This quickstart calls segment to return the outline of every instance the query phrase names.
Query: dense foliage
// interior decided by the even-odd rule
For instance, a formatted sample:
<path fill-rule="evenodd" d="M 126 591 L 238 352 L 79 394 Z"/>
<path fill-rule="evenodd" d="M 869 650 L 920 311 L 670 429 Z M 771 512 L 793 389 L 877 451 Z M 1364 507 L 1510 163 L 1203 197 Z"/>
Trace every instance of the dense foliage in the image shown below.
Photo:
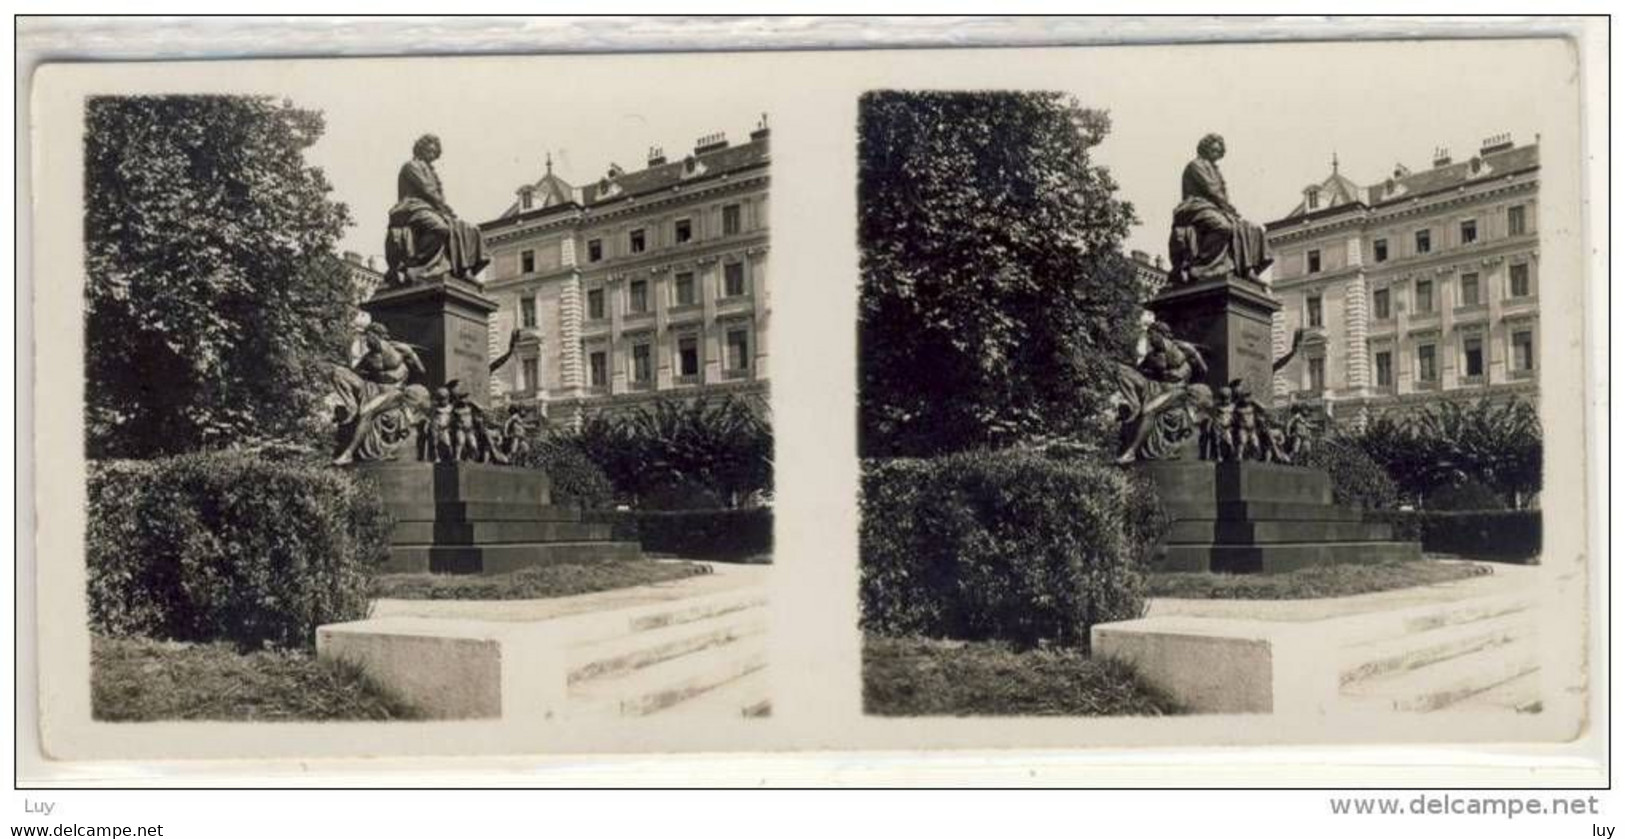
<path fill-rule="evenodd" d="M 557 436 L 580 450 L 604 471 L 620 499 L 639 506 L 738 507 L 773 491 L 773 432 L 767 420 L 743 400 L 727 397 L 720 400 L 662 400 L 650 406 L 617 414 L 598 414 L 588 420 L 578 432 L 559 432 Z"/>
<path fill-rule="evenodd" d="M 546 471 L 550 479 L 552 502 L 558 505 L 594 509 L 610 506 L 614 498 L 614 489 L 603 469 L 589 456 L 577 436 L 545 433 L 532 439 L 530 449 L 516 464 Z"/>
<path fill-rule="evenodd" d="M 860 539 L 862 572 L 861 619 L 864 629 L 882 634 L 974 639 L 998 639 L 1025 645 L 1046 641 L 1085 647 L 1094 623 L 1139 617 L 1142 612 L 1146 562 L 1160 528 L 1151 526 L 1155 501 L 1146 484 L 1135 482 L 1117 468 L 1014 450 L 997 453 L 965 453 L 934 458 L 867 461 L 864 467 Z"/>
<path fill-rule="evenodd" d="M 1441 402 L 1407 412 L 1375 417 L 1358 438 L 1360 446 L 1390 474 L 1406 501 L 1427 506 L 1429 498 L 1438 498 L 1440 491 L 1476 482 L 1500 495 L 1504 507 L 1517 509 L 1529 506 L 1542 486 L 1542 432 L 1537 409 L 1532 402 L 1514 398 L 1501 400 L 1487 399 L 1469 403 Z"/>
<path fill-rule="evenodd" d="M 1043 92 L 971 92 L 885 91 L 866 94 L 860 104 L 859 130 L 861 450 L 868 457 L 917 456 L 1007 445 L 1039 438 L 1111 439 L 1107 406 L 1113 360 L 1131 355 L 1139 323 L 1140 289 L 1120 246 L 1135 218 L 1131 206 L 1115 197 L 1116 183 L 1089 155 L 1110 131 L 1106 113 L 1083 109 L 1067 95 Z"/>
<path fill-rule="evenodd" d="M 317 625 L 362 618 L 369 612 L 368 576 L 387 556 L 390 520 L 375 492 L 349 473 L 319 466 L 270 462 L 239 453 L 209 453 L 141 461 L 110 461 L 93 464 L 89 479 L 87 550 L 88 593 L 92 631 L 103 634 L 203 642 L 228 641 L 243 647 L 310 647 Z"/>
<path fill-rule="evenodd" d="M 744 509 L 650 510 L 599 511 L 592 514 L 588 520 L 614 525 L 615 538 L 639 542 L 643 552 L 676 555 L 684 558 L 727 561 L 760 560 L 770 557 L 773 546 L 773 511 L 766 506 Z"/>
<path fill-rule="evenodd" d="M 1540 510 L 1489 510 L 1456 512 L 1422 510 L 1418 511 L 1388 511 L 1367 518 L 1393 523 L 1397 539 L 1420 541 L 1425 552 L 1457 555 L 1474 559 L 1521 562 L 1538 559 L 1543 545 L 1542 516 Z"/>
<path fill-rule="evenodd" d="M 1360 506 L 1369 509 L 1390 509 L 1398 504 L 1398 490 L 1385 469 L 1365 452 L 1357 440 L 1341 435 L 1331 435 L 1317 440 L 1304 461 L 1305 465 L 1325 470 L 1330 475 L 1334 501 L 1339 504 Z"/>
<path fill-rule="evenodd" d="M 85 146 L 86 349 L 88 448 L 92 457 L 144 457 L 275 439 L 314 439 L 319 434 L 322 361 L 342 358 L 354 310 L 351 276 L 331 253 L 349 216 L 345 206 L 329 199 L 331 187 L 321 170 L 306 164 L 304 153 L 324 131 L 322 115 L 261 96 L 93 96 L 87 105 Z"/>

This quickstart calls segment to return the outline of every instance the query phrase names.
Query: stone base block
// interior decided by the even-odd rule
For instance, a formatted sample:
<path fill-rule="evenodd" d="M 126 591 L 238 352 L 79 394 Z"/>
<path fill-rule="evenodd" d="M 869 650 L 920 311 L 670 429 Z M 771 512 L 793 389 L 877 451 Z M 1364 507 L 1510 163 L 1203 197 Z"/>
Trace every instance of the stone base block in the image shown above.
<path fill-rule="evenodd" d="M 1332 501 L 1330 477 L 1325 471 L 1299 466 L 1257 462 L 1156 461 L 1138 464 L 1137 468 L 1151 477 L 1166 504 L 1208 504 L 1226 502 L 1268 502 L 1330 505 Z"/>
<path fill-rule="evenodd" d="M 1167 544 L 1159 547 L 1156 565 L 1158 571 L 1201 571 L 1231 573 L 1279 573 L 1317 565 L 1421 560 L 1420 543 L 1389 541 L 1359 541 L 1355 542 L 1319 542 L 1252 544 Z"/>
<path fill-rule="evenodd" d="M 434 719 L 472 719 L 501 717 L 504 707 L 517 707 L 517 685 L 503 683 L 517 668 L 503 668 L 505 644 L 510 659 L 516 654 L 503 627 L 473 622 L 401 618 L 382 618 L 322 626 L 317 629 L 317 655 L 357 664 L 373 679 Z"/>
<path fill-rule="evenodd" d="M 1185 519 L 1172 523 L 1166 539 L 1169 544 L 1239 544 L 1246 545 L 1280 543 L 1377 541 L 1384 542 L 1393 540 L 1392 528 L 1390 524 L 1343 520 L 1253 520 Z"/>
<path fill-rule="evenodd" d="M 419 573 L 488 574 L 507 573 L 530 567 L 563 564 L 588 564 L 635 560 L 641 557 L 639 542 L 578 541 L 468 545 L 392 545 L 385 570 L 390 573 Z"/>
<path fill-rule="evenodd" d="M 1328 670 L 1323 679 L 1308 675 L 1318 668 L 1308 644 L 1268 622 L 1177 617 L 1152 618 L 1095 625 L 1091 633 L 1092 655 L 1119 659 L 1130 663 L 1145 681 L 1169 694 L 1187 710 L 1197 713 L 1270 713 L 1287 708 L 1322 707 L 1335 696 L 1336 675 Z"/>

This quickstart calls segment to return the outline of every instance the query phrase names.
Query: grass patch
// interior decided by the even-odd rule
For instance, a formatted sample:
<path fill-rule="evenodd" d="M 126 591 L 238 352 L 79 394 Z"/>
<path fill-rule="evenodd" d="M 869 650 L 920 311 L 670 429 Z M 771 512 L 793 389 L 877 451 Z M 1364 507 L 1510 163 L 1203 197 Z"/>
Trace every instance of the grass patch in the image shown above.
<path fill-rule="evenodd" d="M 371 595 L 376 598 L 419 600 L 514 600 L 564 597 L 682 579 L 711 572 L 709 567 L 701 563 L 636 560 L 592 564 L 539 566 L 503 574 L 482 575 L 416 574 L 383 574 L 374 578 Z"/>
<path fill-rule="evenodd" d="M 1087 716 L 1127 715 L 1156 716 L 1180 713 L 1172 699 L 1142 683 L 1130 665 L 1112 659 L 1094 659 L 1075 649 L 1043 649 L 1017 650 L 1002 642 L 968 642 L 866 635 L 863 654 L 864 708 L 870 714 L 901 716 L 1023 716 L 1046 715 Z"/>
<path fill-rule="evenodd" d="M 92 636 L 92 718 L 103 721 L 126 722 L 170 720 L 294 721 L 419 719 L 422 714 L 363 675 L 357 666 L 318 658 L 306 651 L 260 651 L 243 654 L 229 643 L 191 644 L 144 639 Z"/>
<path fill-rule="evenodd" d="M 1465 563 L 1444 563 L 1425 559 L 1418 561 L 1392 561 L 1368 564 L 1342 564 L 1315 566 L 1276 574 L 1233 574 L 1190 572 L 1153 573 L 1148 576 L 1150 597 L 1198 599 L 1283 600 L 1340 597 L 1450 582 L 1493 573 L 1488 566 Z"/>

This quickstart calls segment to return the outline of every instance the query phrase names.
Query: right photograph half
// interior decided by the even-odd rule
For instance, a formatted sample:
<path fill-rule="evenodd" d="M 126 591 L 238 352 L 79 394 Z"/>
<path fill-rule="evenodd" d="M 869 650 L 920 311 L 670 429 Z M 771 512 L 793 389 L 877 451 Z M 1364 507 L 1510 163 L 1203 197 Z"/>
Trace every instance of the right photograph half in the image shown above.
<path fill-rule="evenodd" d="M 1325 720 L 1413 719 L 1428 714 L 1523 720 L 1550 710 L 1552 691 L 1579 681 L 1577 660 L 1543 642 L 1541 350 L 1541 124 L 1489 96 L 1462 94 L 1449 107 L 1329 118 L 1305 85 L 1271 108 L 1244 112 L 1221 95 L 1161 112 L 1066 90 L 875 90 L 858 107 L 860 541 L 864 713 L 881 716 L 1151 717 L 1211 714 L 1271 714 Z"/>

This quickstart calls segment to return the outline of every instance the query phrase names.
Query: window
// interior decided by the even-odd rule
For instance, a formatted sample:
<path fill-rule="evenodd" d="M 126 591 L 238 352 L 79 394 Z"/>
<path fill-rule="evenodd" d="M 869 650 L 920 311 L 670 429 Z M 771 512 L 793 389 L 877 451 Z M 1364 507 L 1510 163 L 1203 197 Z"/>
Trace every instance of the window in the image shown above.
<path fill-rule="evenodd" d="M 1307 325 L 1310 327 L 1319 327 L 1323 325 L 1322 320 L 1322 298 L 1319 294 L 1310 296 L 1306 300 L 1306 313 Z"/>
<path fill-rule="evenodd" d="M 1425 344 L 1417 347 L 1418 379 L 1423 382 L 1436 382 L 1438 375 L 1435 345 Z"/>
<path fill-rule="evenodd" d="M 1323 391 L 1325 386 L 1325 358 L 1317 356 L 1308 359 L 1309 390 L 1317 393 Z"/>
<path fill-rule="evenodd" d="M 1392 355 L 1391 351 L 1380 351 L 1375 353 L 1376 385 L 1382 388 L 1388 388 L 1393 386 L 1393 378 Z"/>
<path fill-rule="evenodd" d="M 1415 231 L 1415 253 L 1419 255 L 1431 252 L 1431 235 L 1430 230 L 1426 229 Z"/>
<path fill-rule="evenodd" d="M 1521 205 L 1507 207 L 1507 232 L 1509 236 L 1523 235 L 1526 231 L 1525 208 Z"/>
<path fill-rule="evenodd" d="M 1464 360 L 1464 376 L 1469 377 L 1481 377 L 1483 373 L 1483 343 L 1481 337 L 1466 337 L 1463 342 Z"/>
<path fill-rule="evenodd" d="M 589 354 L 589 385 L 596 388 L 606 387 L 608 379 L 608 368 L 607 353 L 603 351 L 596 351 Z"/>
<path fill-rule="evenodd" d="M 685 335 L 678 338 L 678 348 L 679 376 L 684 377 L 693 377 L 699 375 L 699 361 L 698 338 L 694 335 Z"/>
<path fill-rule="evenodd" d="M 520 314 L 521 326 L 525 328 L 536 328 L 536 302 L 534 298 L 530 297 L 525 297 L 520 299 Z"/>
<path fill-rule="evenodd" d="M 1306 192 L 1306 197 L 1307 209 L 1314 210 L 1318 208 L 1320 195 L 1319 189 L 1311 186 Z"/>
<path fill-rule="evenodd" d="M 529 274 L 535 272 L 535 252 L 532 250 L 525 250 L 520 253 L 520 269 L 522 274 Z"/>
<path fill-rule="evenodd" d="M 629 232 L 629 252 L 634 254 L 644 252 L 646 248 L 646 242 L 645 231 L 640 229 Z"/>
<path fill-rule="evenodd" d="M 697 298 L 695 290 L 694 276 L 693 272 L 684 272 L 674 275 L 674 292 L 675 306 L 691 305 L 697 302 Z"/>
<path fill-rule="evenodd" d="M 628 308 L 631 313 L 645 313 L 649 311 L 648 281 L 644 280 L 632 280 L 628 286 Z"/>
<path fill-rule="evenodd" d="M 723 235 L 731 235 L 738 234 L 741 229 L 741 207 L 737 204 L 730 204 L 722 207 L 722 215 Z"/>
<path fill-rule="evenodd" d="M 1460 243 L 1464 245 L 1476 242 L 1478 233 L 1476 220 L 1465 220 L 1460 223 Z"/>
<path fill-rule="evenodd" d="M 1386 320 L 1392 317 L 1391 303 L 1391 293 L 1389 289 L 1385 288 L 1373 291 L 1373 303 L 1374 317 L 1379 320 Z"/>
<path fill-rule="evenodd" d="M 1513 354 L 1513 371 L 1528 371 L 1534 368 L 1534 352 L 1532 331 L 1525 330 L 1514 332 L 1512 336 Z"/>
<path fill-rule="evenodd" d="M 652 345 L 646 342 L 632 344 L 631 363 L 631 379 L 634 384 L 646 384 L 652 381 Z"/>
<path fill-rule="evenodd" d="M 603 253 L 602 240 L 598 239 L 593 239 L 588 241 L 587 245 L 588 257 L 588 262 L 600 262 L 603 258 Z"/>
<path fill-rule="evenodd" d="M 1517 298 L 1530 296 L 1529 267 L 1527 263 L 1517 263 L 1509 265 L 1509 296 Z"/>
<path fill-rule="evenodd" d="M 724 296 L 729 297 L 741 296 L 745 294 L 744 269 L 743 263 L 729 263 L 724 266 Z"/>
<path fill-rule="evenodd" d="M 594 289 L 589 291 L 587 297 L 588 307 L 588 320 L 601 320 L 605 318 L 605 294 L 603 289 Z"/>
<path fill-rule="evenodd" d="M 1307 268 L 1307 272 L 1312 274 L 1321 272 L 1321 252 L 1317 249 L 1308 251 L 1306 256 Z"/>
<path fill-rule="evenodd" d="M 534 193 L 532 189 L 527 188 L 521 191 L 521 210 L 528 210 L 533 207 L 534 199 Z"/>
<path fill-rule="evenodd" d="M 727 362 L 727 370 L 732 371 L 743 371 L 749 369 L 749 337 L 747 329 L 743 328 L 729 329 L 726 334 Z"/>
<path fill-rule="evenodd" d="M 527 358 L 522 360 L 520 390 L 539 390 L 539 363 L 537 358 Z"/>
<path fill-rule="evenodd" d="M 1461 276 L 1460 285 L 1460 306 L 1474 306 L 1479 305 L 1481 301 L 1480 296 L 1479 277 L 1478 273 L 1465 273 Z"/>
<path fill-rule="evenodd" d="M 688 219 L 680 219 L 675 222 L 674 227 L 674 241 L 679 244 L 686 243 L 693 239 L 692 222 Z"/>
<path fill-rule="evenodd" d="M 1388 259 L 1388 244 L 1386 239 L 1376 239 L 1373 243 L 1373 250 L 1374 260 L 1379 263 L 1384 262 Z"/>
<path fill-rule="evenodd" d="M 1434 311 L 1433 284 L 1432 280 L 1417 280 L 1415 286 L 1415 310 L 1417 314 L 1430 314 Z"/>

